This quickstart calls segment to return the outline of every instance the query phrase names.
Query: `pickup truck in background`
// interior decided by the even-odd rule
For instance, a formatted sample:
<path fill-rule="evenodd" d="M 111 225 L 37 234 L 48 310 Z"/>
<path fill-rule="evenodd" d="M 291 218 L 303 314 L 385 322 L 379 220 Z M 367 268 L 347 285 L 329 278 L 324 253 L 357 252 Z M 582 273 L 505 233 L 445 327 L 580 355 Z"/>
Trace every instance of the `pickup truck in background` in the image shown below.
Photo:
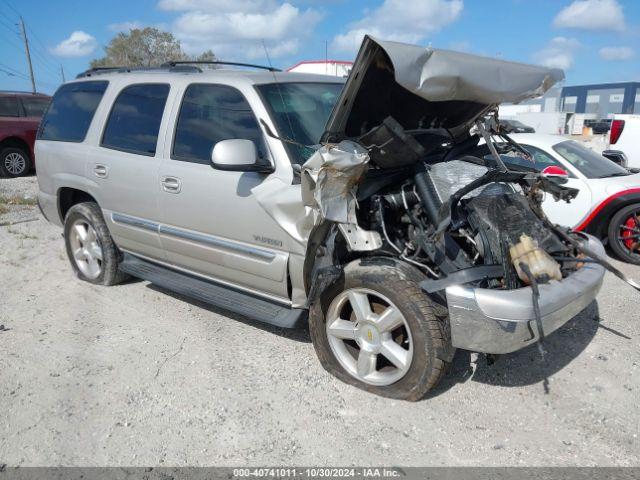
<path fill-rule="evenodd" d="M 621 151 L 627 156 L 627 168 L 640 168 L 640 115 L 616 115 L 611 124 L 611 128 L 609 134 L 609 149 Z"/>
<path fill-rule="evenodd" d="M 0 91 L 0 176 L 9 177 L 19 177 L 27 174 L 35 168 L 34 146 L 36 134 L 42 117 L 51 99 L 48 95 L 36 93 Z"/>

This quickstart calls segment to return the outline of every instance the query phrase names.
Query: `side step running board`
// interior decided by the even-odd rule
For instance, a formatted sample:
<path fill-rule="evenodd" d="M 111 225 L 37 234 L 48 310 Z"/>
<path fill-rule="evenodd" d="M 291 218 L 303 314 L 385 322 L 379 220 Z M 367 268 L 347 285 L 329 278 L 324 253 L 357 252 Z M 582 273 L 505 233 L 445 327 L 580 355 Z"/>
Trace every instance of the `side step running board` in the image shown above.
<path fill-rule="evenodd" d="M 172 291 L 224 309 L 251 319 L 284 328 L 293 328 L 306 318 L 307 310 L 294 309 L 237 290 L 223 285 L 198 278 L 139 258 L 125 253 L 124 258 L 120 265 L 121 270 L 131 275 Z"/>

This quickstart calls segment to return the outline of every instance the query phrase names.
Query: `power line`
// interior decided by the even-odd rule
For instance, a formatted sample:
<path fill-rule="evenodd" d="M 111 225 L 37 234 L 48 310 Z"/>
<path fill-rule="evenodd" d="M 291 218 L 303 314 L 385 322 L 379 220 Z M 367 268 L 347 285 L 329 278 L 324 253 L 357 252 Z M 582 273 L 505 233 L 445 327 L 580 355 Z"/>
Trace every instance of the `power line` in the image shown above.
<path fill-rule="evenodd" d="M 3 2 L 4 3 L 19 16 L 21 15 L 19 11 L 14 7 L 13 6 L 8 0 L 2 0 Z"/>
<path fill-rule="evenodd" d="M 1 24 L 11 31 L 12 31 L 17 34 L 17 28 L 15 31 L 14 28 L 18 25 L 11 24 L 0 18 L 0 24 Z"/>
<path fill-rule="evenodd" d="M 64 74 L 62 70 L 58 71 L 61 66 L 48 50 L 44 43 L 30 26 L 25 25 L 20 12 L 7 0 L 0 0 L 19 17 L 20 24 L 22 31 L 22 37 L 29 67 L 30 75 L 32 79 L 32 83 L 36 83 L 33 74 L 32 60 L 37 60 L 36 64 L 40 66 L 40 70 L 44 69 L 48 75 L 51 75 L 57 79 L 59 78 L 59 74 L 61 74 L 64 82 Z M 4 26 L 20 36 L 20 33 L 15 31 L 10 25 L 0 19 Z M 15 22 L 9 16 L 0 11 L 0 15 L 4 16 L 10 23 Z M 26 31 L 36 43 L 29 44 Z M 44 82 L 40 81 L 40 83 L 56 86 L 48 82 Z M 9 42 L 19 49 L 14 42 Z"/>
<path fill-rule="evenodd" d="M 10 44 L 14 46 L 13 47 L 19 50 L 22 50 L 22 47 L 12 39 L 2 35 L 3 34 L 0 34 L 0 38 L 2 38 Z"/>

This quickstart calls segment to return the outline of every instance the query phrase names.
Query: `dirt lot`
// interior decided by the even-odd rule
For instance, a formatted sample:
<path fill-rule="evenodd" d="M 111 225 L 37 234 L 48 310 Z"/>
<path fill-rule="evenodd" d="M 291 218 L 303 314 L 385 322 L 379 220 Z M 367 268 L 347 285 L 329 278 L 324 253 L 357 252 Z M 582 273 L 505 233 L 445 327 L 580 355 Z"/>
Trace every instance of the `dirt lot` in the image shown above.
<path fill-rule="evenodd" d="M 34 221 L 0 227 L 0 364 L 0 463 L 11 465 L 383 465 L 640 465 L 640 413 L 639 294 L 608 274 L 598 301 L 547 340 L 548 359 L 541 362 L 536 347 L 503 357 L 490 367 L 484 358 L 458 351 L 453 368 L 440 388 L 420 403 L 407 403 L 375 397 L 334 380 L 318 365 L 307 331 L 285 331 L 250 323 L 139 281 L 109 288 L 92 286 L 74 279 L 65 255 L 60 229 L 45 222 L 31 203 L 37 187 L 35 177 L 17 180 L 0 179 L 0 223 L 38 218 Z M 640 280 L 640 268 L 617 263 L 626 272 Z M 548 377 L 548 392 L 542 383 Z"/>

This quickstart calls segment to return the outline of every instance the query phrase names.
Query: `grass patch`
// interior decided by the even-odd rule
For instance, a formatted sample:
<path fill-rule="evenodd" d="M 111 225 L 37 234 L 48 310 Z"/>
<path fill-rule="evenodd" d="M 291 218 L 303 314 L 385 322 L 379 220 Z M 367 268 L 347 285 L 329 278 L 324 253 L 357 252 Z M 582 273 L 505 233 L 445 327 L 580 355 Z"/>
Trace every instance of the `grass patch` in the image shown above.
<path fill-rule="evenodd" d="M 7 232 L 17 236 L 21 239 L 24 240 L 30 239 L 34 240 L 39 238 L 38 237 L 33 235 L 27 234 L 13 229 L 8 227 Z"/>
<path fill-rule="evenodd" d="M 12 196 L 0 196 L 0 206 L 4 204 L 5 205 L 22 205 L 33 206 L 37 205 L 37 201 L 35 198 L 16 195 Z"/>

